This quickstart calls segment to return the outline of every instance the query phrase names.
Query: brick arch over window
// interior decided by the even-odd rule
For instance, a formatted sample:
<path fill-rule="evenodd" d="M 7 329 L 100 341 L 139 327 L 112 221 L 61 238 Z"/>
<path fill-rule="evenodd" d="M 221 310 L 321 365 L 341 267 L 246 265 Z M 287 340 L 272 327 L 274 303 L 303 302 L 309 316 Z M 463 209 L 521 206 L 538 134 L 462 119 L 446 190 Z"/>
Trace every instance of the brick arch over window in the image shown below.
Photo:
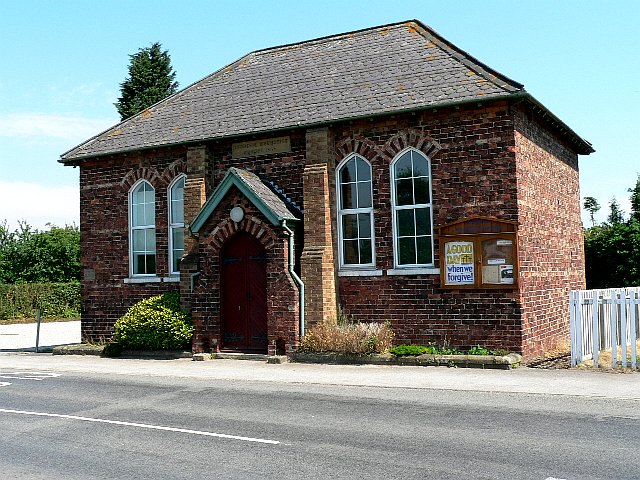
<path fill-rule="evenodd" d="M 385 158 L 390 163 L 399 153 L 408 148 L 413 148 L 425 154 L 428 158 L 433 159 L 438 153 L 442 149 L 441 145 L 423 132 L 415 129 L 408 129 L 399 132 L 387 140 L 387 141 L 381 149 L 381 156 Z"/>
<path fill-rule="evenodd" d="M 157 188 L 158 179 L 161 178 L 157 169 L 149 167 L 139 167 L 139 168 L 130 170 L 124 177 L 120 183 L 123 190 L 128 191 L 140 180 L 145 180 L 151 184 L 155 188 Z"/>
<path fill-rule="evenodd" d="M 170 164 L 168 167 L 166 167 L 160 176 L 168 186 L 175 178 L 181 174 L 186 174 L 186 160 L 180 159 Z"/>
<path fill-rule="evenodd" d="M 358 135 L 352 137 L 348 137 L 338 141 L 336 144 L 336 160 L 338 163 L 351 154 L 357 154 L 372 162 L 374 158 L 382 155 L 382 151 L 376 143 L 365 137 Z"/>

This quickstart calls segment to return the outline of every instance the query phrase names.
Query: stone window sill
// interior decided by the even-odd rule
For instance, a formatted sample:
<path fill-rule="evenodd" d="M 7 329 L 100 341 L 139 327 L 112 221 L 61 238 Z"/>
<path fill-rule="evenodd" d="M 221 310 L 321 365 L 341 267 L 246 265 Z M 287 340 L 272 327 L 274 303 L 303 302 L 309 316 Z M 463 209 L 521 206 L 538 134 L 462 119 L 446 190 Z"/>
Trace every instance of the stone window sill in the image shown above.
<path fill-rule="evenodd" d="M 181 280 L 179 276 L 162 277 L 152 276 L 146 277 L 133 277 L 125 278 L 124 281 L 125 284 L 132 284 L 155 283 L 177 283 Z"/>
<path fill-rule="evenodd" d="M 386 274 L 390 276 L 407 275 L 433 275 L 440 274 L 440 269 L 433 267 L 427 267 L 423 268 L 396 268 L 387 270 Z"/>
<path fill-rule="evenodd" d="M 341 270 L 337 273 L 339 277 L 374 276 L 382 276 L 383 272 L 380 270 L 370 269 L 366 270 Z"/>

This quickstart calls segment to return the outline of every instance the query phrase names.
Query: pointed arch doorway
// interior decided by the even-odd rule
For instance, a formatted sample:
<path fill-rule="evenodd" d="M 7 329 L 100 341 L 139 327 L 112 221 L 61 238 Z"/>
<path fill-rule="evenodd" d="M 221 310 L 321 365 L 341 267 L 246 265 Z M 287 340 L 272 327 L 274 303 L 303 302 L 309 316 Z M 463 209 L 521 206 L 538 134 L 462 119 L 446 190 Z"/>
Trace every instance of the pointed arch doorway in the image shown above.
<path fill-rule="evenodd" d="M 237 232 L 226 244 L 221 253 L 220 259 L 221 265 L 221 304 L 222 348 L 231 350 L 266 353 L 268 344 L 267 337 L 267 299 L 266 252 L 264 246 L 253 236 L 245 232 Z"/>

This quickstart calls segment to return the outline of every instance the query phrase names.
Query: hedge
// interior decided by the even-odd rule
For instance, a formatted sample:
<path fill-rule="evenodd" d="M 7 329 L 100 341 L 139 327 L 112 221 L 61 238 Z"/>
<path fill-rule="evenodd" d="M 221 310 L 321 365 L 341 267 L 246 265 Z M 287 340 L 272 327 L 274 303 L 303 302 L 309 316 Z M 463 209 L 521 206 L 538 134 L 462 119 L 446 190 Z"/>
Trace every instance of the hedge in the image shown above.
<path fill-rule="evenodd" d="M 14 284 L 0 284 L 0 320 L 4 320 L 16 318 L 33 318 L 36 314 L 36 308 L 41 307 L 43 318 L 80 318 L 81 295 L 80 297 L 80 282 L 73 282 L 69 283 L 36 283 Z"/>

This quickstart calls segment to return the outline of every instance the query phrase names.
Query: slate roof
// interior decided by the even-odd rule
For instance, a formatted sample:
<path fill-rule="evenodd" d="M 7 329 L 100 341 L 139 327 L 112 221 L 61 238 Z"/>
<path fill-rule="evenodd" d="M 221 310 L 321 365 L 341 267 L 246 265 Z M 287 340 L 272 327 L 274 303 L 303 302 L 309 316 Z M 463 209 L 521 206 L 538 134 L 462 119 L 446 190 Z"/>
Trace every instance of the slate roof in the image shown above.
<path fill-rule="evenodd" d="M 554 120 L 585 151 L 591 147 L 529 95 L 520 84 L 493 70 L 458 48 L 418 21 L 411 21 L 378 27 L 253 52 L 61 155 L 60 162 L 72 164 L 83 158 L 176 144 L 315 125 L 336 121 L 490 99 L 519 96 L 529 98 Z"/>
<path fill-rule="evenodd" d="M 302 212 L 287 198 L 276 193 L 277 186 L 272 184 L 268 185 L 254 173 L 242 169 L 231 167 L 223 179 L 205 203 L 189 227 L 193 233 L 199 232 L 209 217 L 232 186 L 237 187 L 265 216 L 273 225 L 280 225 L 283 220 L 294 222 L 302 219 Z"/>

